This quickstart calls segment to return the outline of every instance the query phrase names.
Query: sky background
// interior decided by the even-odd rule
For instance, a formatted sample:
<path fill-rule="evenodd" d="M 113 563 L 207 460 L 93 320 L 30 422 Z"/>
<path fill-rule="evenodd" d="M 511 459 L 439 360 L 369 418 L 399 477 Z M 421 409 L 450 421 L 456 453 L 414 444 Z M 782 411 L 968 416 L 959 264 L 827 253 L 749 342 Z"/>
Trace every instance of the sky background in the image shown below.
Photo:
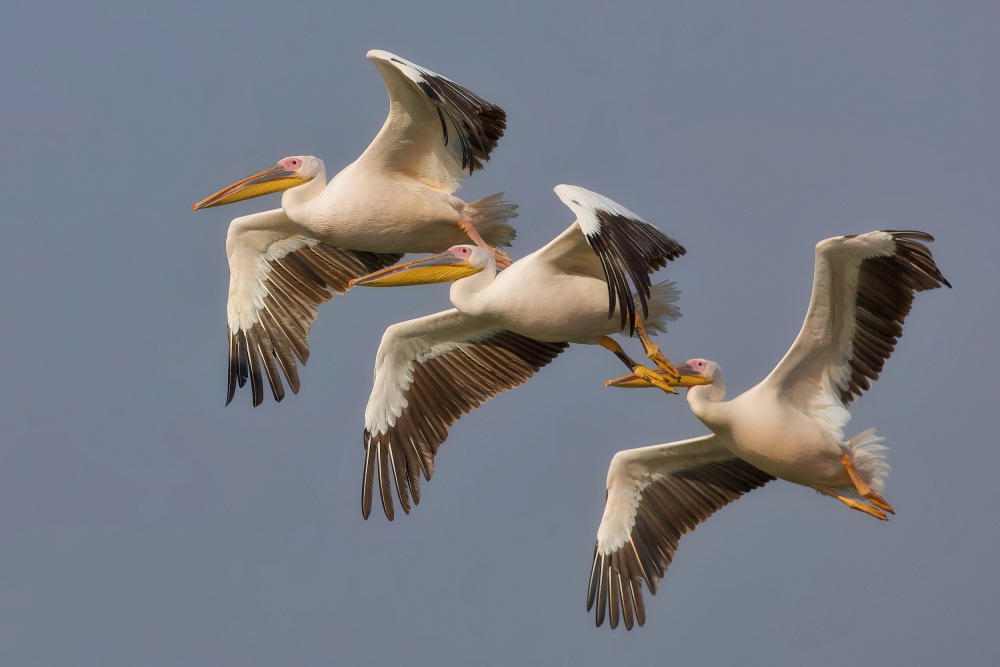
<path fill-rule="evenodd" d="M 995 2 L 637 2 L 326 2 L 249 3 L 7 2 L 0 23 L 0 147 L 2 171 L 0 454 L 0 663 L 9 665 L 756 664 L 987 665 L 999 659 L 1000 451 L 995 428 L 1000 317 L 1000 6 Z M 514 259 L 542 246 L 574 220 L 551 191 L 560 182 L 594 189 L 635 211 L 684 244 L 689 252 L 655 278 L 678 280 L 683 316 L 659 342 L 671 360 L 705 357 L 722 363 L 731 398 L 764 378 L 794 340 L 809 300 L 815 243 L 826 237 L 884 229 L 920 229 L 935 235 L 934 257 L 955 289 L 920 294 L 882 379 L 854 405 L 848 436 L 875 425 L 890 445 L 887 496 L 898 514 L 882 523 L 788 482 L 775 482 L 730 505 L 684 539 L 656 597 L 646 596 L 647 623 L 636 631 L 596 629 L 584 599 L 608 465 L 615 451 L 706 434 L 681 397 L 603 387 L 625 369 L 598 347 L 573 347 L 523 386 L 457 422 L 414 511 L 389 523 L 377 508 L 368 522 L 361 518 L 362 428 L 376 347 L 386 325 L 448 307 L 446 286 L 354 291 L 320 310 L 299 395 L 252 409 L 248 387 L 225 409 L 227 264 L 223 245 L 230 218 L 278 205 L 277 195 L 192 214 L 190 204 L 289 155 L 315 154 L 333 174 L 360 154 L 382 125 L 388 107 L 384 85 L 364 53 L 384 48 L 453 79 L 508 111 L 508 130 L 491 160 L 458 194 L 468 201 L 500 191 L 521 205 Z"/>

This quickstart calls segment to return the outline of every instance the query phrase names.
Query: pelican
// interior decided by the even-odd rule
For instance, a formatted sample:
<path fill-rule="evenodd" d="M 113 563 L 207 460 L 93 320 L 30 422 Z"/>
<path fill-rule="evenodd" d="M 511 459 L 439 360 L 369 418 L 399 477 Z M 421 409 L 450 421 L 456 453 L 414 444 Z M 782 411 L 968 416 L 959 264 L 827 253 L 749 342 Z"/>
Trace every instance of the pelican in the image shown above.
<path fill-rule="evenodd" d="M 665 322 L 679 316 L 673 282 L 651 286 L 649 274 L 686 252 L 682 246 L 615 201 L 578 187 L 560 184 L 554 191 L 578 218 L 549 244 L 497 274 L 491 254 L 476 246 L 459 245 L 439 254 L 382 270 L 353 281 L 353 285 L 390 286 L 453 281 L 449 297 L 456 308 L 391 326 L 386 330 L 376 356 L 373 389 L 366 409 L 364 435 L 366 451 L 362 503 L 364 518 L 370 515 L 376 469 L 384 512 L 390 521 L 394 514 L 388 468 L 392 469 L 403 512 L 410 513 L 410 494 L 415 504 L 420 500 L 419 474 L 430 480 L 437 451 L 447 437 L 447 428 L 456 420 L 500 392 L 519 386 L 572 343 L 599 344 L 611 350 L 633 370 L 666 391 L 676 393 L 671 385 L 684 386 L 684 381 L 649 339 L 647 331 L 664 331 Z M 663 372 L 657 374 L 636 364 L 608 334 L 637 331 L 647 353 Z"/>
<path fill-rule="evenodd" d="M 387 52 L 372 50 L 367 55 L 384 79 L 390 102 L 389 114 L 380 132 L 360 157 L 327 182 L 323 161 L 310 155 L 283 158 L 276 166 L 241 180 L 192 206 L 197 210 L 282 191 L 281 208 L 234 219 L 229 228 L 226 245 L 231 275 L 228 303 L 229 363 L 227 406 L 237 389 L 250 380 L 254 407 L 264 400 L 262 373 L 266 375 L 276 402 L 285 397 L 279 367 L 295 394 L 300 388 L 296 360 L 305 365 L 310 352 L 306 340 L 319 305 L 347 291 L 349 280 L 395 263 L 407 252 L 438 252 L 454 244 L 470 241 L 495 253 L 500 267 L 510 263 L 494 246 L 509 246 L 515 232 L 506 221 L 516 216 L 516 206 L 502 201 L 502 193 L 467 204 L 451 194 L 466 176 L 483 167 L 504 131 L 507 116 L 502 109 L 444 77 Z"/>
<path fill-rule="evenodd" d="M 686 396 L 693 413 L 712 431 L 711 435 L 665 444 L 620 451 L 614 456 L 608 473 L 606 507 L 598 532 L 588 592 L 587 611 L 596 604 L 596 624 L 601 625 L 608 607 L 612 629 L 623 615 L 628 630 L 645 619 L 640 577 L 653 594 L 672 560 L 680 537 L 730 502 L 776 478 L 806 486 L 882 521 L 894 510 L 881 495 L 888 471 L 884 446 L 872 427 L 845 441 L 843 431 L 850 418 L 847 406 L 877 379 L 898 340 L 916 292 L 949 285 L 922 241 L 934 241 L 928 233 L 908 231 L 875 231 L 865 235 L 828 238 L 817 245 L 812 294 L 803 326 L 793 344 L 774 370 L 756 386 L 732 400 L 724 402 L 725 388 L 719 364 L 703 359 L 693 359 L 676 367 L 680 373 L 702 378 L 711 384 L 692 384 Z M 608 382 L 613 386 L 650 386 L 641 378 L 631 376 Z"/>

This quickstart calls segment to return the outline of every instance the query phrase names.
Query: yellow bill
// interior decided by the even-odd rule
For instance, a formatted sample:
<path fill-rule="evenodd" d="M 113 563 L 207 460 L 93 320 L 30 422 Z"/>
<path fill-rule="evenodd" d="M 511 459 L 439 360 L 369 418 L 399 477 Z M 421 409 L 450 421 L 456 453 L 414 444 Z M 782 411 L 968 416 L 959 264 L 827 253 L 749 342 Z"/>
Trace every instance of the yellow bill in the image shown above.
<path fill-rule="evenodd" d="M 251 198 L 286 190 L 308 182 L 313 179 L 301 177 L 297 171 L 288 170 L 281 164 L 253 175 L 223 189 L 192 206 L 192 211 L 231 203 Z"/>
<path fill-rule="evenodd" d="M 350 286 L 368 286 L 383 287 L 417 285 L 454 281 L 481 271 L 484 267 L 475 267 L 466 259 L 457 257 L 451 250 L 438 254 L 386 268 L 352 280 Z"/>

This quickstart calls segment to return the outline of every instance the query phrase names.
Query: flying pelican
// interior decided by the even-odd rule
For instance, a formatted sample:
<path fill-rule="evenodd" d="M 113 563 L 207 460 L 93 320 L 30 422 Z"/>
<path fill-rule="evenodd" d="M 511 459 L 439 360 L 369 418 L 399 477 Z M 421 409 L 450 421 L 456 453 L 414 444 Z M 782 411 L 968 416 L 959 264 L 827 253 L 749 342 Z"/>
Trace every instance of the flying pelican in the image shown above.
<path fill-rule="evenodd" d="M 919 241 L 934 241 L 930 234 L 908 231 L 879 231 L 857 236 L 834 237 L 816 245 L 816 263 L 811 299 L 801 331 L 784 358 L 762 382 L 731 401 L 724 402 L 725 387 L 718 363 L 696 358 L 676 367 L 680 373 L 703 377 L 712 384 L 691 386 L 686 395 L 692 411 L 713 433 L 708 436 L 618 452 L 613 458 L 607 477 L 607 500 L 596 543 L 587 601 L 588 612 L 596 604 L 596 623 L 600 627 L 609 606 L 611 628 L 617 627 L 620 613 L 628 630 L 645 619 L 640 577 L 653 594 L 672 560 L 680 537 L 728 503 L 776 478 L 807 486 L 883 521 L 893 508 L 880 496 L 888 470 L 881 438 L 870 428 L 845 442 L 843 430 L 850 418 L 847 406 L 879 376 L 899 337 L 916 292 L 950 285 L 937 268 L 928 248 Z M 635 375 L 607 383 L 614 386 L 650 386 Z"/>
<path fill-rule="evenodd" d="M 574 224 L 548 244 L 497 275 L 491 254 L 475 246 L 459 245 L 437 255 L 382 270 L 353 281 L 353 285 L 388 286 L 454 281 L 449 295 L 456 308 L 388 327 L 376 355 L 374 384 L 365 415 L 365 463 L 362 503 L 364 518 L 370 515 L 376 469 L 385 515 L 392 521 L 394 513 L 388 470 L 392 467 L 400 503 L 405 513 L 420 499 L 419 474 L 430 480 L 436 452 L 447 437 L 447 428 L 456 420 L 500 392 L 519 386 L 572 343 L 599 344 L 616 353 L 629 367 L 667 391 L 677 393 L 670 385 L 685 386 L 667 360 L 649 340 L 646 329 L 663 330 L 665 321 L 678 317 L 672 282 L 651 286 L 649 274 L 686 252 L 683 247 L 632 212 L 609 199 L 579 187 L 559 185 L 554 192 L 578 216 Z M 608 334 L 637 331 L 648 354 L 664 372 L 664 378 L 634 363 Z M 637 292 L 633 296 L 628 278 Z"/>
<path fill-rule="evenodd" d="M 264 399 L 262 372 L 266 375 L 276 402 L 285 397 L 279 366 L 294 393 L 300 389 L 296 360 L 305 365 L 310 352 L 306 340 L 319 305 L 348 290 L 349 280 L 397 262 L 406 252 L 436 252 L 469 239 L 496 254 L 501 268 L 510 261 L 492 246 L 509 245 L 515 233 L 506 221 L 516 216 L 516 206 L 502 201 L 502 193 L 467 204 L 450 194 L 460 186 L 462 178 L 483 167 L 504 131 L 507 116 L 502 109 L 444 77 L 387 52 L 372 49 L 367 55 L 383 77 L 390 99 L 390 112 L 380 132 L 361 156 L 327 183 L 323 161 L 311 156 L 284 157 L 276 166 L 239 181 L 194 205 L 194 211 L 284 190 L 280 208 L 234 219 L 229 228 L 226 245 L 231 274 L 228 304 L 229 347 L 228 406 L 237 388 L 250 380 L 254 407 Z"/>

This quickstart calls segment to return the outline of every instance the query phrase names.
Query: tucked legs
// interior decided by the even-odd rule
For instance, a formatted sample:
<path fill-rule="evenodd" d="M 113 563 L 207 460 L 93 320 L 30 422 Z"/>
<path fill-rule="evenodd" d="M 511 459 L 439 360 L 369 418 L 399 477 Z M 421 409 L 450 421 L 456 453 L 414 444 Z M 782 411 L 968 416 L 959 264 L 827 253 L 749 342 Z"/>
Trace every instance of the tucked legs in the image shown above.
<path fill-rule="evenodd" d="M 887 520 L 886 514 L 880 510 L 869 506 L 854 499 L 840 495 L 825 487 L 817 487 L 816 490 L 826 495 L 830 496 L 839 500 L 849 507 L 856 510 L 861 511 L 880 520 Z"/>
<path fill-rule="evenodd" d="M 889 513 L 894 514 L 893 508 L 876 492 L 863 480 L 849 455 L 845 453 L 840 459 L 842 464 L 848 473 L 859 494 L 876 507 Z"/>
<path fill-rule="evenodd" d="M 669 379 L 678 382 L 682 379 L 674 366 L 661 352 L 658 347 L 651 340 L 640 317 L 636 314 L 635 319 L 635 326 L 647 357 L 652 361 L 667 375 Z"/>

